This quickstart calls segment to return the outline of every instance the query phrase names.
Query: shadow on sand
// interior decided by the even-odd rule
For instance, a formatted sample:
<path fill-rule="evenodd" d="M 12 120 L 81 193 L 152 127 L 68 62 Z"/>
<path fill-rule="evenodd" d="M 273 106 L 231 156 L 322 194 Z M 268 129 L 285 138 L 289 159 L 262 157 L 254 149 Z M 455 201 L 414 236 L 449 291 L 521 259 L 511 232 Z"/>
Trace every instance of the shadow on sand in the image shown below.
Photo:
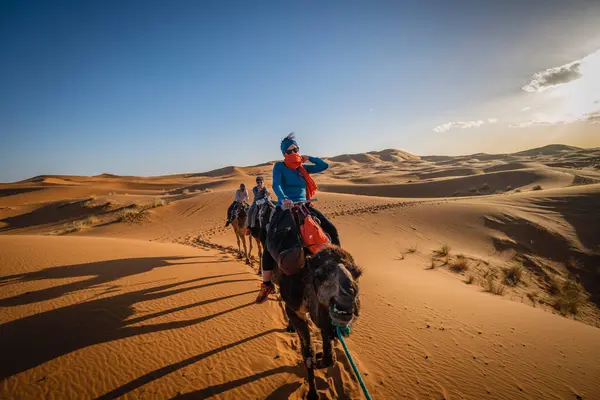
<path fill-rule="evenodd" d="M 34 367 L 61 356 L 86 347 L 137 335 L 191 326 L 254 304 L 250 302 L 210 315 L 188 320 L 178 320 L 141 326 L 131 326 L 144 321 L 186 309 L 250 294 L 253 290 L 198 302 L 133 318 L 135 303 L 165 298 L 176 294 L 211 286 L 243 282 L 256 282 L 255 278 L 221 280 L 200 284 L 195 284 L 206 280 L 246 275 L 250 273 L 235 273 L 202 277 L 153 287 L 96 299 L 36 314 L 0 325 L 0 352 L 3 360 L 0 364 L 0 380 Z M 7 284 L 34 280 L 96 275 L 95 277 L 84 281 L 63 285 L 2 300 L 2 306 L 24 304 L 53 299 L 73 291 L 85 289 L 130 275 L 142 273 L 157 267 L 168 266 L 167 260 L 178 260 L 183 258 L 173 257 L 171 258 L 143 258 L 109 261 L 52 268 L 33 273 L 1 278 Z"/>

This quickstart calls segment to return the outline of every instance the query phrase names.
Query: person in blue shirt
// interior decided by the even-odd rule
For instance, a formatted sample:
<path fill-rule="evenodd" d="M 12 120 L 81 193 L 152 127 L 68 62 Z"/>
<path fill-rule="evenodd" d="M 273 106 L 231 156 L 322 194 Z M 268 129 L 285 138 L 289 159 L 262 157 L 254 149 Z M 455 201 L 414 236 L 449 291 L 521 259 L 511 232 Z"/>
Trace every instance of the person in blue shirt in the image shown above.
<path fill-rule="evenodd" d="M 317 209 L 310 202 L 316 190 L 316 185 L 309 175 L 325 171 L 329 166 L 327 162 L 317 157 L 299 155 L 299 148 L 293 133 L 282 140 L 280 148 L 284 157 L 284 162 L 278 162 L 274 165 L 272 183 L 273 191 L 278 197 L 277 206 L 271 219 L 272 224 L 284 217 L 284 213 L 290 214 L 289 209 L 295 204 L 304 203 L 312 215 L 318 219 L 322 228 L 328 235 L 334 245 L 340 245 L 338 233 L 334 225 Z M 267 249 L 263 254 L 262 261 L 263 281 L 260 292 L 256 300 L 257 304 L 265 302 L 270 294 L 275 290 L 271 281 L 272 272 L 277 264 Z"/>

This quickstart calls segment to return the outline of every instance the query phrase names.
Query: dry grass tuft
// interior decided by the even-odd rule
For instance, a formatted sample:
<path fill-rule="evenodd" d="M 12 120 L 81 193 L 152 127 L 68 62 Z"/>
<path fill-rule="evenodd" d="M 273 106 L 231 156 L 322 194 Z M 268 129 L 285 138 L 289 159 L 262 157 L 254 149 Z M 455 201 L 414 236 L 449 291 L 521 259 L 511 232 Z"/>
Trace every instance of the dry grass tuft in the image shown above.
<path fill-rule="evenodd" d="M 428 269 L 434 269 L 436 268 L 435 259 L 436 258 L 432 257 L 431 260 L 430 268 Z"/>
<path fill-rule="evenodd" d="M 156 197 L 158 198 L 155 198 L 149 203 L 143 206 L 143 207 L 145 210 L 150 209 L 161 207 L 166 205 L 165 199 L 164 201 L 163 199 Z"/>
<path fill-rule="evenodd" d="M 464 283 L 469 285 L 474 283 L 474 276 L 470 274 L 464 282 Z"/>
<path fill-rule="evenodd" d="M 499 283 L 495 283 L 494 276 L 490 274 L 487 278 L 486 281 L 486 287 L 485 287 L 487 292 L 497 295 L 502 296 L 504 295 L 505 287 L 504 285 Z"/>
<path fill-rule="evenodd" d="M 531 301 L 533 306 L 535 307 L 538 296 L 538 292 L 530 292 L 526 294 L 526 295 L 530 301 Z"/>
<path fill-rule="evenodd" d="M 407 249 L 407 253 L 413 253 L 417 252 L 418 246 L 417 248 L 417 244 L 416 244 L 412 246 Z"/>
<path fill-rule="evenodd" d="M 533 187 L 532 190 L 535 191 L 542 190 L 542 186 L 541 185 L 537 185 Z"/>
<path fill-rule="evenodd" d="M 454 262 L 450 264 L 450 270 L 457 273 L 464 272 L 464 271 L 469 269 L 469 261 L 467 257 L 461 254 L 458 254 Z"/>
<path fill-rule="evenodd" d="M 440 249 L 434 251 L 434 254 L 438 257 L 443 257 L 448 256 L 451 250 L 451 248 L 449 245 L 445 244 L 443 244 Z"/>
<path fill-rule="evenodd" d="M 521 189 L 517 189 L 516 188 L 515 193 L 521 193 Z"/>
<path fill-rule="evenodd" d="M 550 277 L 548 281 L 548 292 L 552 295 L 556 295 L 560 294 L 561 290 L 561 284 L 557 279 Z"/>
<path fill-rule="evenodd" d="M 73 222 L 64 229 L 52 232 L 53 235 L 63 235 L 71 233 L 78 232 L 82 230 L 92 226 L 98 223 L 99 219 L 95 216 L 90 216 L 84 219 L 78 220 Z"/>
<path fill-rule="evenodd" d="M 520 282 L 522 282 L 523 269 L 522 265 L 517 263 L 507 268 L 503 269 L 504 277 L 504 283 L 509 286 L 516 286 Z"/>
<path fill-rule="evenodd" d="M 118 213 L 118 218 L 117 218 L 119 222 L 134 223 L 140 223 L 146 218 L 145 209 L 141 209 L 136 206 L 123 209 Z"/>
<path fill-rule="evenodd" d="M 582 305 L 586 304 L 587 296 L 581 286 L 572 280 L 566 280 L 562 285 L 559 293 L 553 304 L 554 308 L 564 315 L 570 314 L 577 315 Z"/>
<path fill-rule="evenodd" d="M 506 187 L 506 191 L 510 191 L 514 189 L 513 188 L 511 185 L 509 185 Z"/>

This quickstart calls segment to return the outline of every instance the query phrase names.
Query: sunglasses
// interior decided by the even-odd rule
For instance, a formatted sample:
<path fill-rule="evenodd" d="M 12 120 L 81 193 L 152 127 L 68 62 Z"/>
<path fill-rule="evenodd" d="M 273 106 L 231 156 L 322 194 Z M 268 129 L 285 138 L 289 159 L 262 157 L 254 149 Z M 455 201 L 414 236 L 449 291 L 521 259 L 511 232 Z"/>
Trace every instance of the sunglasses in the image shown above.
<path fill-rule="evenodd" d="M 295 147 L 296 148 L 290 149 L 285 151 L 286 154 L 298 153 L 299 152 L 299 148 Z"/>

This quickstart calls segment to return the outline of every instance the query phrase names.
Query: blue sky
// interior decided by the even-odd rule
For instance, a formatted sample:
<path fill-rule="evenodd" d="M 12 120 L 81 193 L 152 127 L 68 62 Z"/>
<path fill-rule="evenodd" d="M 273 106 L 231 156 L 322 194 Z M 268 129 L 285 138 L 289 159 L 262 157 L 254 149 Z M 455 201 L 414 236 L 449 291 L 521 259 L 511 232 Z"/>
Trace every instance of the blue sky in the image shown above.
<path fill-rule="evenodd" d="M 439 1 L 363 1 L 315 2 L 255 1 L 103 1 L 93 2 L 3 1 L 0 5 L 0 136 L 0 181 L 12 181 L 40 174 L 100 174 L 149 175 L 201 171 L 232 164 L 246 165 L 279 158 L 278 142 L 288 131 L 296 131 L 303 152 L 313 155 L 331 155 L 395 147 L 419 154 L 455 154 L 482 151 L 506 151 L 551 140 L 596 146 L 599 124 L 592 124 L 597 100 L 588 89 L 597 83 L 595 69 L 600 47 L 600 2 L 580 0 Z M 541 85 L 531 85 L 537 72 L 544 79 Z M 587 103 L 581 106 L 582 90 Z"/>

